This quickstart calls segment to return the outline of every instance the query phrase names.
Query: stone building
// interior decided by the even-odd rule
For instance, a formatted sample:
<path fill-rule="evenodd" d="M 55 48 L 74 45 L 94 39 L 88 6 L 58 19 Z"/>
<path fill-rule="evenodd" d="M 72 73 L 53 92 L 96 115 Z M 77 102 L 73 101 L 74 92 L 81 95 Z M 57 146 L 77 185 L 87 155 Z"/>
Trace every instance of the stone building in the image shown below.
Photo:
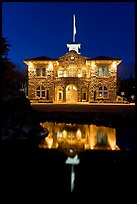
<path fill-rule="evenodd" d="M 117 86 L 117 66 L 123 61 L 120 59 L 111 57 L 103 56 L 99 56 L 94 58 L 90 58 L 80 55 L 79 50 L 82 45 L 74 42 L 67 45 L 69 51 L 64 55 L 56 59 L 49 58 L 45 56 L 28 59 L 24 60 L 28 67 L 28 97 L 30 101 L 37 102 L 65 102 L 70 103 L 83 102 L 106 101 L 115 101 L 117 96 L 116 94 Z"/>

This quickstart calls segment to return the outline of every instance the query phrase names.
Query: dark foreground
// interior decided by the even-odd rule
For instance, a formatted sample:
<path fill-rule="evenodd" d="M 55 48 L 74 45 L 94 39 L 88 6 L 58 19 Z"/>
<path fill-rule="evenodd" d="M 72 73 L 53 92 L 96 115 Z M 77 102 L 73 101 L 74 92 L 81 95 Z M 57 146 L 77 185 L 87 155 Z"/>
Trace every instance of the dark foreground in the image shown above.
<path fill-rule="evenodd" d="M 17 144 L 4 143 L 2 146 L 2 162 L 1 167 L 2 171 L 1 175 L 2 181 L 1 186 L 3 199 L 3 203 L 39 203 L 37 204 L 46 203 L 50 203 L 54 202 L 59 203 L 68 203 L 69 200 L 72 203 L 76 203 L 84 201 L 84 203 L 116 203 L 114 202 L 123 203 L 135 203 L 136 197 L 137 172 L 136 165 L 136 153 L 131 151 L 86 151 L 78 155 L 80 162 L 79 164 L 74 166 L 74 169 L 76 174 L 74 191 L 70 193 L 70 179 L 71 165 L 65 163 L 67 156 L 62 153 L 55 150 L 54 151 L 38 149 L 30 144 L 24 143 L 15 143 Z"/>
<path fill-rule="evenodd" d="M 136 165 L 136 144 L 133 151 L 124 149 L 124 151 L 89 151 L 81 152 L 78 156 L 80 160 L 79 164 L 74 166 L 75 174 L 75 184 L 74 191 L 70 193 L 70 181 L 71 165 L 65 163 L 67 156 L 61 152 L 54 150 L 39 149 L 36 144 L 21 141 L 15 142 L 16 141 L 9 142 L 5 140 L 1 145 L 2 156 L 1 169 L 1 199 L 3 204 L 12 203 L 35 203 L 39 204 L 48 203 L 71 203 L 109 203 L 136 203 L 137 172 Z M 135 121 L 134 115 L 135 107 L 133 106 L 99 106 L 92 106 L 92 110 L 86 109 L 84 113 L 83 106 L 76 107 L 68 106 L 67 110 L 64 105 L 64 110 L 54 109 L 57 106 L 50 106 L 50 107 L 39 104 L 37 107 L 33 107 L 38 122 L 43 121 L 51 121 L 62 122 L 66 121 L 70 122 L 89 123 L 93 123 L 107 124 L 107 126 L 119 126 L 126 129 L 130 124 L 130 128 L 135 127 L 134 123 Z M 135 139 L 131 140 L 134 144 Z M 120 132 L 122 133 L 123 128 Z"/>
<path fill-rule="evenodd" d="M 122 126 L 134 126 L 135 122 L 135 105 L 127 104 L 122 105 L 118 104 L 66 104 L 32 104 L 32 107 L 36 114 L 39 121 L 46 121 L 65 122 L 90 124 L 103 125 L 111 126 L 115 127 Z"/>

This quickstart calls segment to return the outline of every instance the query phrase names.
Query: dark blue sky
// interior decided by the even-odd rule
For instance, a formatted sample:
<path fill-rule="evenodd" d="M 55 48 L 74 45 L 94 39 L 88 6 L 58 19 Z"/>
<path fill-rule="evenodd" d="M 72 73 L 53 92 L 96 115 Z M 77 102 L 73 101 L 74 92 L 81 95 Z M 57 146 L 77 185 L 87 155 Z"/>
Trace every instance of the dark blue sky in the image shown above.
<path fill-rule="evenodd" d="M 121 65 L 119 65 L 118 72 L 121 77 L 129 77 L 130 75 L 135 76 L 135 2 L 56 2 L 2 2 L 2 34 L 9 40 L 12 45 L 10 49 L 9 56 L 10 60 L 23 68 L 24 66 L 23 60 L 29 58 L 41 56 L 45 56 L 53 58 L 57 58 L 64 55 L 68 50 L 65 44 L 72 42 L 73 24 L 73 13 L 76 17 L 76 42 L 81 43 L 81 55 L 88 57 L 105 56 L 120 58 L 123 60 Z"/>

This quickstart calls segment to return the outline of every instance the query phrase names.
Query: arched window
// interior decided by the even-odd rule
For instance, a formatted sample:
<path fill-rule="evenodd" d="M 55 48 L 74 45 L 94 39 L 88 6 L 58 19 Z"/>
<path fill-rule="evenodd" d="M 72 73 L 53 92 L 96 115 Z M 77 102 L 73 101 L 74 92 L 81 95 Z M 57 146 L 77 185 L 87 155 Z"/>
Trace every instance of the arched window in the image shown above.
<path fill-rule="evenodd" d="M 63 98 L 63 90 L 61 89 L 59 89 L 58 94 L 58 100 L 62 100 Z"/>
<path fill-rule="evenodd" d="M 82 101 L 87 101 L 87 88 L 82 88 Z"/>
<path fill-rule="evenodd" d="M 41 93 L 42 97 L 45 97 L 45 89 L 42 85 L 41 89 Z"/>
<path fill-rule="evenodd" d="M 102 76 L 102 68 L 99 68 L 98 71 L 98 76 Z"/>
<path fill-rule="evenodd" d="M 36 94 L 39 98 L 40 96 L 40 86 L 38 86 L 36 90 Z"/>
<path fill-rule="evenodd" d="M 108 90 L 106 86 L 103 86 L 99 87 L 98 93 L 98 97 L 103 98 L 108 98 Z"/>
<path fill-rule="evenodd" d="M 108 68 L 106 66 L 104 69 L 104 76 L 108 76 Z"/>

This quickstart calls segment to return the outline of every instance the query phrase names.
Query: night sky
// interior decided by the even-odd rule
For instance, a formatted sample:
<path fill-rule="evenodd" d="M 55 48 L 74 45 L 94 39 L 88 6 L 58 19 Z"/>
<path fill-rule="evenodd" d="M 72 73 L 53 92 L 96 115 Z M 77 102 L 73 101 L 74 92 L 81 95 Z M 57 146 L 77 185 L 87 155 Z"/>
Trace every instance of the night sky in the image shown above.
<path fill-rule="evenodd" d="M 73 13 L 76 17 L 76 43 L 80 43 L 81 47 L 80 51 L 81 55 L 87 57 L 108 56 L 122 59 L 122 63 L 118 66 L 118 74 L 123 78 L 127 78 L 131 76 L 135 76 L 135 2 L 56 2 L 2 2 L 2 35 L 7 38 L 12 45 L 8 56 L 11 61 L 18 65 L 21 70 L 26 65 L 22 62 L 25 59 L 42 56 L 46 56 L 52 58 L 58 58 L 68 52 L 67 43 L 71 43 L 73 38 Z"/>

